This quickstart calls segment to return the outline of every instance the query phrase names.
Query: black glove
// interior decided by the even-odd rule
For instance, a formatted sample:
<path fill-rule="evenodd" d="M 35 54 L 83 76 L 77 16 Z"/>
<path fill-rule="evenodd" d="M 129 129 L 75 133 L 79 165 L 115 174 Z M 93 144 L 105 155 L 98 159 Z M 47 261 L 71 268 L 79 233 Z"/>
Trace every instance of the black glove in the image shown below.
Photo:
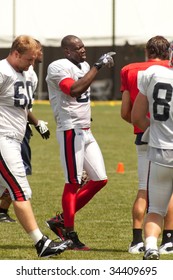
<path fill-rule="evenodd" d="M 114 66 L 114 61 L 112 57 L 112 56 L 116 54 L 115 52 L 109 52 L 105 54 L 100 57 L 98 61 L 93 65 L 99 70 L 104 66 L 108 66 L 108 68 L 110 68 Z"/>
<path fill-rule="evenodd" d="M 47 126 L 48 123 L 41 120 L 38 120 L 38 123 L 36 127 L 35 125 L 36 130 L 39 132 L 43 139 L 48 139 L 50 136 L 50 132 Z"/>

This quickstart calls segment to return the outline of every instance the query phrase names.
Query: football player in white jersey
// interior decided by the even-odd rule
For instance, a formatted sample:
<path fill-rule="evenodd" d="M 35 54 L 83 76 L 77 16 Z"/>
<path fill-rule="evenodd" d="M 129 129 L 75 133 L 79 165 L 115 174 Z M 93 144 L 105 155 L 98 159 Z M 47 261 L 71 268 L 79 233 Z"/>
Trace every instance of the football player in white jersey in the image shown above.
<path fill-rule="evenodd" d="M 97 192 L 101 190 L 107 183 L 107 177 L 105 169 L 103 157 L 99 147 L 90 129 L 91 124 L 90 95 L 90 85 L 98 73 L 101 68 L 105 66 L 112 67 L 114 64 L 112 55 L 116 53 L 110 53 L 103 55 L 91 69 L 89 65 L 86 61 L 86 51 L 83 42 L 77 37 L 73 35 L 69 35 L 62 38 L 61 45 L 65 58 L 60 59 L 53 62 L 49 65 L 46 79 L 49 95 L 49 99 L 53 110 L 54 116 L 57 126 L 56 130 L 57 134 L 57 139 L 60 146 L 60 155 L 65 177 L 65 184 L 62 199 L 62 205 L 63 213 L 56 216 L 46 222 L 49 227 L 53 231 L 63 240 L 69 238 L 74 242 L 70 249 L 83 250 L 90 250 L 87 246 L 80 241 L 74 227 L 75 213 L 87 204 Z M 82 173 L 83 169 L 86 170 L 90 180 L 86 185 L 80 188 Z"/>
<path fill-rule="evenodd" d="M 173 69 L 157 65 L 149 67 L 147 70 L 138 72 L 138 84 L 139 92 L 132 110 L 132 122 L 143 130 L 149 130 L 148 155 L 149 161 L 148 182 L 147 186 L 148 202 L 148 209 L 144 225 L 145 245 L 145 251 L 143 259 L 146 260 L 159 259 L 159 254 L 157 242 L 162 230 L 163 219 L 167 212 L 169 201 L 173 192 L 173 113 Z M 150 119 L 146 117 L 148 110 L 150 113 Z M 172 63 L 172 49 L 170 50 L 171 58 Z"/>
<path fill-rule="evenodd" d="M 30 124 L 34 125 L 37 131 L 39 132 L 43 139 L 48 139 L 50 136 L 50 132 L 47 126 L 47 122 L 45 122 L 36 118 L 31 111 L 32 109 L 28 112 L 28 120 L 25 133 L 21 146 L 21 153 L 26 173 L 26 175 L 31 175 L 32 173 L 31 156 L 30 141 L 32 134 L 32 130 Z M 15 222 L 15 220 L 11 218 L 8 212 L 10 206 L 12 202 L 8 189 L 6 189 L 0 198 L 0 222 Z M 34 62 L 34 65 L 29 67 L 30 72 L 31 70 L 31 75 L 33 75 L 33 79 L 35 82 L 34 89 L 36 88 L 38 79 L 36 74 L 33 70 L 33 66 L 37 63 L 42 63 L 43 56 L 43 52 L 41 44 L 38 40 L 36 40 L 38 48 L 37 51 L 37 56 Z"/>
<path fill-rule="evenodd" d="M 20 223 L 26 232 L 33 241 L 39 257 L 45 257 L 58 254 L 62 252 L 67 248 L 71 241 L 67 240 L 67 242 L 55 242 L 44 236 L 38 227 L 32 208 L 30 200 L 31 196 L 31 189 L 28 182 L 21 154 L 21 145 L 25 132 L 28 116 L 28 112 L 32 106 L 32 95 L 35 88 L 35 79 L 30 70 L 28 71 L 29 67 L 34 63 L 37 53 L 37 43 L 31 36 L 21 35 L 14 40 L 7 58 L 0 61 L 0 142 L 0 192 L 2 193 L 7 188 L 11 197 L 15 213 Z"/>
<path fill-rule="evenodd" d="M 129 123 L 131 123 L 131 112 L 134 101 L 139 91 L 137 87 L 137 77 L 138 71 L 144 71 L 149 67 L 153 65 L 161 65 L 169 68 L 169 47 L 170 45 L 167 39 L 162 36 L 156 35 L 148 40 L 145 47 L 146 61 L 140 62 L 131 63 L 122 68 L 121 73 L 121 82 L 122 100 L 121 115 L 123 119 Z M 138 127 L 134 126 L 135 141 L 137 154 L 138 164 L 138 191 L 132 208 L 133 230 L 132 228 L 133 238 L 131 243 L 129 246 L 129 253 L 133 254 L 144 253 L 143 230 L 143 223 L 146 212 L 147 200 L 147 185 L 148 165 L 149 161 L 147 157 L 147 143 L 141 141 L 143 133 Z M 164 228 L 162 234 L 162 240 L 159 249 L 159 254 L 173 254 L 173 221 L 172 217 L 173 213 L 173 195 L 170 201 L 167 214 L 164 219 Z"/>

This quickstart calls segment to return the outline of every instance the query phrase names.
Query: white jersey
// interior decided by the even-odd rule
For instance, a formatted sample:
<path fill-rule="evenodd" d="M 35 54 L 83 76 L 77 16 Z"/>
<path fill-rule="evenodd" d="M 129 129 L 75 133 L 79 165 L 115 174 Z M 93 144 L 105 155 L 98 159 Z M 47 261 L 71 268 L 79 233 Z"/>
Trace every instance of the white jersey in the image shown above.
<path fill-rule="evenodd" d="M 18 141 L 22 142 L 25 133 L 27 120 L 28 111 L 32 106 L 32 97 L 37 85 L 37 76 L 32 68 L 27 71 L 20 73 L 15 71 L 13 67 L 10 65 L 6 59 L 0 60 L 0 135 L 6 135 L 13 138 L 18 140 Z"/>
<path fill-rule="evenodd" d="M 46 79 L 49 94 L 49 98 L 57 125 L 57 131 L 63 131 L 71 129 L 80 128 L 86 128 L 90 127 L 91 112 L 90 107 L 90 86 L 79 98 L 73 97 L 62 92 L 58 84 L 63 80 L 67 78 L 71 78 L 76 81 L 81 78 L 89 71 L 90 67 L 87 62 L 80 63 L 81 69 L 80 69 L 74 64 L 67 59 L 60 59 L 53 62 L 48 66 L 48 71 Z"/>
<path fill-rule="evenodd" d="M 163 149 L 173 149 L 173 69 L 157 65 L 155 65 L 148 68 L 147 70 L 138 72 L 138 88 L 141 93 L 147 96 L 149 104 L 150 120 L 150 127 L 149 146 L 154 148 Z"/>

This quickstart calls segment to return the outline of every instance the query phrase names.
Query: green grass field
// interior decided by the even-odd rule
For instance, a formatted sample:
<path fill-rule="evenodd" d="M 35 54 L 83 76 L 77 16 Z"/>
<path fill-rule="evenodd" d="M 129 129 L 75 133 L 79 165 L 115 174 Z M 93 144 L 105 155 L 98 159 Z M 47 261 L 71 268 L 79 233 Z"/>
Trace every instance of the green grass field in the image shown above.
<path fill-rule="evenodd" d="M 87 252 L 73 251 L 66 251 L 62 254 L 52 259 L 72 260 L 141 260 L 143 255 L 132 255 L 128 253 L 128 247 L 132 237 L 132 228 L 131 209 L 137 190 L 137 169 L 136 154 L 133 131 L 132 127 L 120 118 L 120 105 L 97 105 L 92 107 L 92 130 L 101 148 L 105 161 L 106 168 L 109 181 L 106 187 L 97 194 L 87 206 L 76 214 L 76 229 L 81 240 L 91 247 L 91 250 Z M 59 148 L 55 134 L 55 124 L 52 112 L 49 105 L 41 104 L 35 104 L 33 111 L 38 118 L 48 121 L 52 137 L 48 140 L 43 140 L 35 129 L 33 128 L 34 135 L 31 140 L 32 157 L 33 175 L 28 178 L 33 192 L 32 201 L 34 212 L 41 230 L 53 240 L 57 237 L 50 231 L 45 224 L 45 220 L 56 214 L 56 211 L 61 211 L 61 196 L 64 184 L 64 178 L 59 158 Z M 15 260 L 36 260 L 38 259 L 32 242 L 18 222 L 14 224 L 8 223 L 0 223 L 0 259 Z M 124 174 L 116 173 L 116 169 L 119 162 L 123 162 L 125 171 Z M 162 260 L 169 260 L 173 259 L 173 255 L 160 256 Z M 10 209 L 10 215 L 15 218 L 12 206 Z"/>

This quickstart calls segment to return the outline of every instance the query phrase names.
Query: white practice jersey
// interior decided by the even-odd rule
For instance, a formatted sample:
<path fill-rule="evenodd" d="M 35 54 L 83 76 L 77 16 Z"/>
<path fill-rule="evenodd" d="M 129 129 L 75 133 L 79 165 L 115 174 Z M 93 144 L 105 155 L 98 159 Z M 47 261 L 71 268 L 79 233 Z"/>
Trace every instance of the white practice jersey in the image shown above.
<path fill-rule="evenodd" d="M 150 127 L 149 146 L 154 148 L 163 149 L 173 149 L 173 69 L 162 66 L 156 65 L 148 68 L 147 70 L 138 72 L 138 88 L 141 93 L 147 96 L 149 102 L 150 122 Z"/>
<path fill-rule="evenodd" d="M 48 88 L 49 95 L 49 99 L 53 110 L 55 119 L 57 124 L 57 130 L 62 131 L 77 128 L 86 128 L 90 127 L 91 112 L 90 107 L 90 86 L 79 98 L 73 97 L 62 92 L 58 84 L 63 80 L 67 78 L 71 78 L 76 81 L 81 78 L 89 71 L 90 67 L 87 62 L 80 63 L 82 69 L 80 69 L 74 64 L 67 59 L 60 59 L 53 62 L 49 65 L 46 80 Z"/>
<path fill-rule="evenodd" d="M 6 135 L 10 137 L 14 138 L 21 142 L 22 142 L 25 133 L 27 120 L 28 111 L 32 106 L 32 97 L 37 85 L 37 76 L 32 68 L 22 73 L 16 72 L 12 66 L 8 63 L 6 59 L 0 60 L 0 135 Z"/>

